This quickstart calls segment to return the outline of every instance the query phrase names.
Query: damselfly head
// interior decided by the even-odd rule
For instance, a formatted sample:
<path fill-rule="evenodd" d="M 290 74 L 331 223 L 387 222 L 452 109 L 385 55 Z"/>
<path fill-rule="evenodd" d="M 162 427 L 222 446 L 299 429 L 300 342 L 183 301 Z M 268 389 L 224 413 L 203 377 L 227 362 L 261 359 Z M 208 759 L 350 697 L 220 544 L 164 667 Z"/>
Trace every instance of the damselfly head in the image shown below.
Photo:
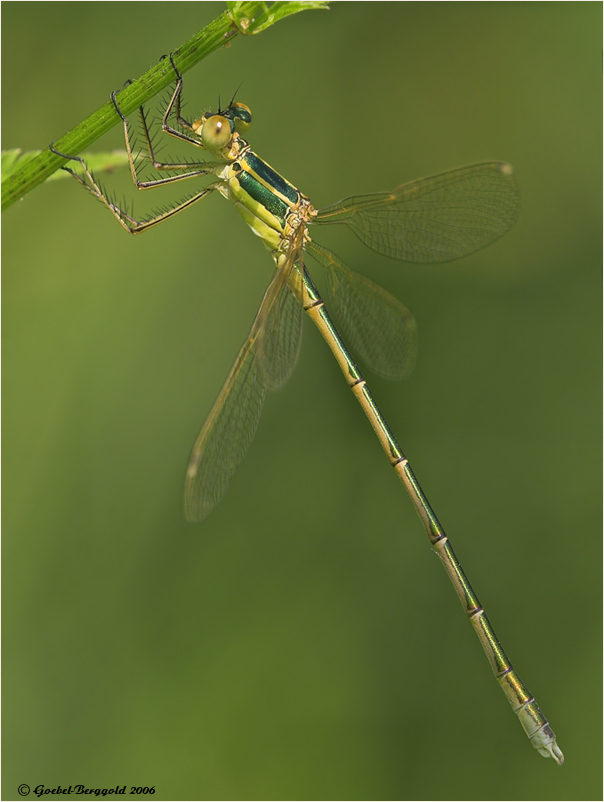
<path fill-rule="evenodd" d="M 231 103 L 228 108 L 215 113 L 207 112 L 198 120 L 191 125 L 194 132 L 200 136 L 204 146 L 211 151 L 219 151 L 228 146 L 234 134 L 244 134 L 252 124 L 252 112 L 244 103 Z"/>
<path fill-rule="evenodd" d="M 213 152 L 220 151 L 228 145 L 234 135 L 230 121 L 224 116 L 220 114 L 214 114 L 207 117 L 205 115 L 201 120 L 196 122 L 193 126 L 195 132 L 199 134 L 203 144 L 208 150 Z"/>

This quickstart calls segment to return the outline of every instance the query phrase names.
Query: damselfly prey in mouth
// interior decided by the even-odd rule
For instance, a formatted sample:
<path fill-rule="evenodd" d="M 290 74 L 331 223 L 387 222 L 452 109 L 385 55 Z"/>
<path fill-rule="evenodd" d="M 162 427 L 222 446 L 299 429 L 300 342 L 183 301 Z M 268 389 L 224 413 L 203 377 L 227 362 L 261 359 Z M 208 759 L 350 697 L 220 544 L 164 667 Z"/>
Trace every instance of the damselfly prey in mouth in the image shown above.
<path fill-rule="evenodd" d="M 283 386 L 294 368 L 300 346 L 303 312 L 307 313 L 325 339 L 408 494 L 478 636 L 494 674 L 533 746 L 543 755 L 561 764 L 564 760 L 548 721 L 508 660 L 438 520 L 397 441 L 382 416 L 363 377 L 333 323 L 305 265 L 305 254 L 310 254 L 325 270 L 334 311 L 349 342 L 365 363 L 380 376 L 402 379 L 413 365 L 416 331 L 413 318 L 400 302 L 373 282 L 349 269 L 338 257 L 314 241 L 314 230 L 326 225 L 345 224 L 371 249 L 399 260 L 424 263 L 450 261 L 476 252 L 509 231 L 518 214 L 518 190 L 509 164 L 488 161 L 409 183 L 388 192 L 354 196 L 321 210 L 315 209 L 309 199 L 258 156 L 243 137 L 253 121 L 249 107 L 232 100 L 228 107 L 189 123 L 181 114 L 182 78 L 170 56 L 177 84 L 163 117 L 163 132 L 210 153 L 214 160 L 164 164 L 156 159 L 145 112 L 139 111 L 151 165 L 167 176 L 151 181 L 139 181 L 128 124 L 112 94 L 116 110 L 122 119 L 133 179 L 138 189 L 149 189 L 188 179 L 212 175 L 212 183 L 159 214 L 139 222 L 108 199 L 82 160 L 83 175 L 72 174 L 111 211 L 129 233 L 141 233 L 217 191 L 234 204 L 254 233 L 260 237 L 275 263 L 275 270 L 250 331 L 192 449 L 185 480 L 185 515 L 191 522 L 205 519 L 221 499 L 253 439 L 266 392 Z"/>

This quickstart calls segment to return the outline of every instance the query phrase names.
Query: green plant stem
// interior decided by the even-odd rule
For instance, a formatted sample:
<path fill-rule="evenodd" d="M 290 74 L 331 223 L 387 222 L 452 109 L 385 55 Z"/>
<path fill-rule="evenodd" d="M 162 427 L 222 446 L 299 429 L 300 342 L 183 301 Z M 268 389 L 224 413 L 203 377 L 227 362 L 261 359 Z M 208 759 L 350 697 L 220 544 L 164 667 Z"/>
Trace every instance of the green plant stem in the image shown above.
<path fill-rule="evenodd" d="M 241 19 L 266 18 L 266 3 L 250 2 L 230 4 L 230 10 L 223 13 L 174 52 L 174 61 L 182 74 L 218 48 L 225 46 L 239 33 L 245 32 L 239 23 Z M 3 182 L 1 207 L 3 211 L 34 188 L 65 164 L 66 160 L 46 148 L 33 158 L 29 159 L 9 174 Z M 58 151 L 75 156 L 121 121 L 110 99 L 88 118 L 53 143 Z M 128 115 L 174 81 L 174 75 L 170 62 L 166 57 L 153 67 L 118 93 L 119 105 L 124 114 Z M 299 10 L 313 9 L 324 4 L 276 3 L 272 6 L 273 13 L 266 27 L 291 13 L 294 5 Z"/>

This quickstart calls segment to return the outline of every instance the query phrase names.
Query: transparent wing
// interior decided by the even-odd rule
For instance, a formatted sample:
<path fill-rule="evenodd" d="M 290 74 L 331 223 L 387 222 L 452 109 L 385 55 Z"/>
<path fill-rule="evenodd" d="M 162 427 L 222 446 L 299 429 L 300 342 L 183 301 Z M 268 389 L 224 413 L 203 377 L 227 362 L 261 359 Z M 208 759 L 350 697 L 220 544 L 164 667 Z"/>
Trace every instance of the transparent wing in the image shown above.
<path fill-rule="evenodd" d="M 488 245 L 508 231 L 517 219 L 519 208 L 519 194 L 511 165 L 500 162 L 487 162 L 444 173 L 405 184 L 392 191 L 352 197 L 319 211 L 313 223 L 322 224 L 346 223 L 364 243 L 375 251 L 400 260 L 415 262 L 443 262 L 469 255 Z"/>
<path fill-rule="evenodd" d="M 283 384 L 291 374 L 299 352 L 302 320 L 302 309 L 289 288 L 295 273 L 292 258 L 276 272 L 266 292 L 249 335 L 242 347 L 192 449 L 185 480 L 185 516 L 190 521 L 200 521 L 207 517 L 223 496 L 238 465 L 244 458 L 255 434 L 267 389 L 275 389 Z"/>
<path fill-rule="evenodd" d="M 256 345 L 256 357 L 261 378 L 266 387 L 271 390 L 279 389 L 289 378 L 296 364 L 300 350 L 303 314 L 303 308 L 291 290 L 300 279 L 297 269 L 293 266 L 288 272 L 286 288 L 280 290 L 266 317 L 264 324 L 260 329 Z"/>
<path fill-rule="evenodd" d="M 385 378 L 398 380 L 407 377 L 415 364 L 417 348 L 417 329 L 415 320 L 403 304 L 381 287 L 359 274 L 351 270 L 333 253 L 311 241 L 305 246 L 309 253 L 325 268 L 331 299 L 331 305 L 348 341 L 362 360 L 372 371 Z"/>

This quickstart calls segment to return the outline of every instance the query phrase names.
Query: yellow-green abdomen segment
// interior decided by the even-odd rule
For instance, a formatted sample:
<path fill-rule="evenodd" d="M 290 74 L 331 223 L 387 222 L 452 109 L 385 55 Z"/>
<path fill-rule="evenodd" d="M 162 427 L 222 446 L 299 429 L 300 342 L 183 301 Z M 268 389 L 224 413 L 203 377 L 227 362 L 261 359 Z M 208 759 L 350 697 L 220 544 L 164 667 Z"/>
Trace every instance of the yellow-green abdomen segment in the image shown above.
<path fill-rule="evenodd" d="M 240 156 L 237 160 L 227 165 L 221 175 L 226 181 L 222 193 L 233 202 L 245 221 L 263 241 L 268 249 L 272 251 L 277 250 L 284 234 L 288 215 L 292 209 L 299 205 L 302 195 L 297 189 L 248 148 Z"/>

